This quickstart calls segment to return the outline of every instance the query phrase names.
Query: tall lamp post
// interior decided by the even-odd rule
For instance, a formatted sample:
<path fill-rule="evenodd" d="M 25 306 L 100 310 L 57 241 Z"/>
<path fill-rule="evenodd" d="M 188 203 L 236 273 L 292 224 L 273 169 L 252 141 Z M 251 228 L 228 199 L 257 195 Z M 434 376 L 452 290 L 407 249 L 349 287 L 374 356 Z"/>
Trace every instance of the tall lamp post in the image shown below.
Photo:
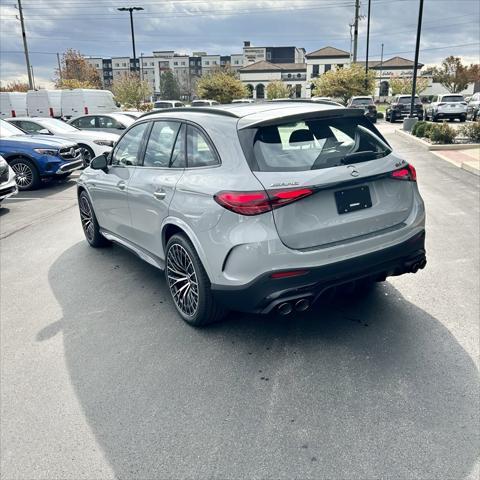
<path fill-rule="evenodd" d="M 366 53 L 365 74 L 365 90 L 367 90 L 368 86 L 368 76 L 369 64 L 368 66 L 369 60 L 369 48 L 370 26 L 370 20 L 371 4 L 371 0 L 368 0 L 367 29 L 367 34 Z"/>
<path fill-rule="evenodd" d="M 132 37 L 133 56 L 134 62 L 134 71 L 137 71 L 137 62 L 135 44 L 134 24 L 133 21 L 133 11 L 139 11 L 144 10 L 143 7 L 134 6 L 132 7 L 121 7 L 116 9 L 119 11 L 128 11 L 130 16 L 131 35 Z"/>
<path fill-rule="evenodd" d="M 414 110 L 416 90 L 416 85 L 418 64 L 420 43 L 422 23 L 423 12 L 423 8 L 424 0 L 419 0 L 419 8 L 417 29 L 416 46 L 415 50 L 414 67 L 412 85 L 412 93 L 409 118 L 404 120 L 403 129 L 410 131 L 413 127 L 416 122 L 414 115 Z"/>

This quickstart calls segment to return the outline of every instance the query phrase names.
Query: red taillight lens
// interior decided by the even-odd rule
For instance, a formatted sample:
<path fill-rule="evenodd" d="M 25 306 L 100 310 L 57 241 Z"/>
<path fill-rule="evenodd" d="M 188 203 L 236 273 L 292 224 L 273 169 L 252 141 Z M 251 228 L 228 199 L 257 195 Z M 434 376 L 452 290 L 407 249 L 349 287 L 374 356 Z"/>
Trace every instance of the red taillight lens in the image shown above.
<path fill-rule="evenodd" d="M 296 270 L 294 271 L 286 271 L 273 273 L 270 277 L 273 279 L 277 279 L 293 277 L 303 275 L 309 272 L 306 270 Z"/>
<path fill-rule="evenodd" d="M 307 188 L 302 188 L 298 189 L 276 190 L 266 191 L 244 192 L 219 192 L 214 197 L 215 201 L 225 208 L 239 214 L 251 216 L 261 214 L 283 206 L 303 198 L 312 194 L 314 190 Z"/>
<path fill-rule="evenodd" d="M 15 110 L 11 110 L 11 117 L 14 117 L 12 118 L 16 117 L 16 114 Z"/>
<path fill-rule="evenodd" d="M 84 108 L 84 114 L 88 114 L 89 113 L 88 108 L 86 105 Z"/>
<path fill-rule="evenodd" d="M 49 107 L 49 113 L 50 117 L 54 117 L 54 115 L 53 108 L 51 107 Z"/>
<path fill-rule="evenodd" d="M 404 168 L 397 170 L 394 171 L 390 173 L 391 178 L 399 180 L 414 181 L 414 183 L 417 179 L 417 176 L 415 168 L 411 165 L 409 164 Z"/>

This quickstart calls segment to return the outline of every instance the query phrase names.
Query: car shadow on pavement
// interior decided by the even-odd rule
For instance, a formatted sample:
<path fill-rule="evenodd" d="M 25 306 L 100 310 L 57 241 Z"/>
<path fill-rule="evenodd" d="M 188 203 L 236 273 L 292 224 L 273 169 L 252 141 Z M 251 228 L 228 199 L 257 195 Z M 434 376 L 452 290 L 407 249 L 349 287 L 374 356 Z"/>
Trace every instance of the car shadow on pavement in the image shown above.
<path fill-rule="evenodd" d="M 39 332 L 36 341 L 45 342 L 62 333 L 69 374 L 86 418 L 117 478 L 336 478 L 340 479 L 381 478 L 463 478 L 470 473 L 478 453 L 478 372 L 471 358 L 441 322 L 402 297 L 401 293 L 388 283 L 377 287 L 366 299 L 325 304 L 305 315 L 281 318 L 234 314 L 222 323 L 203 329 L 193 329 L 179 320 L 169 300 L 162 273 L 117 246 L 95 251 L 82 242 L 65 251 L 49 270 L 49 283 L 63 311 L 63 318 Z"/>

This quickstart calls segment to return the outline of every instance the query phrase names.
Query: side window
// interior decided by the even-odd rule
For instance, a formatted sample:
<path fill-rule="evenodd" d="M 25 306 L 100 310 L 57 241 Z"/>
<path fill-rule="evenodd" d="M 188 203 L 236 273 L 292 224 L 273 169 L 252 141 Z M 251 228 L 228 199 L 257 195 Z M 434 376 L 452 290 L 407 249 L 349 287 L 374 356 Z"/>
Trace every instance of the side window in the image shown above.
<path fill-rule="evenodd" d="M 143 142 L 144 133 L 149 125 L 149 123 L 145 122 L 131 128 L 119 141 L 115 147 L 112 154 L 112 165 L 131 166 L 136 166 L 138 163 L 138 158 Z"/>
<path fill-rule="evenodd" d="M 98 127 L 96 128 L 103 128 L 118 129 L 122 129 L 123 127 L 119 122 L 112 118 L 111 117 L 99 116 L 98 119 Z"/>
<path fill-rule="evenodd" d="M 95 128 L 95 117 L 82 117 L 70 123 L 76 127 L 82 129 L 86 129 Z"/>
<path fill-rule="evenodd" d="M 168 168 L 170 163 L 170 159 L 180 125 L 180 123 L 167 121 L 155 121 L 153 125 L 148 141 L 143 162 L 143 166 L 151 167 Z"/>
<path fill-rule="evenodd" d="M 189 168 L 209 166 L 217 165 L 219 163 L 216 157 L 204 135 L 196 128 L 189 125 L 187 129 L 187 163 Z"/>
<path fill-rule="evenodd" d="M 185 144 L 186 127 L 183 123 L 178 133 L 171 159 L 170 166 L 174 168 L 186 168 L 186 157 Z"/>
<path fill-rule="evenodd" d="M 17 125 L 22 129 L 25 131 L 29 133 L 35 133 L 45 128 L 36 123 L 28 121 L 19 121 Z"/>

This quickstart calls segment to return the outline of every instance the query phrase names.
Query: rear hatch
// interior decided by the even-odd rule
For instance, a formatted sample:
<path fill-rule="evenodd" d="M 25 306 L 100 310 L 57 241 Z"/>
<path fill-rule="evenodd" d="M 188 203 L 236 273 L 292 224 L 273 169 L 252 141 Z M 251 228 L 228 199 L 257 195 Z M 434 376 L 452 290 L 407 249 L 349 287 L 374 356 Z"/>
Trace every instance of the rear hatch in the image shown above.
<path fill-rule="evenodd" d="M 300 120 L 275 125 L 261 126 L 253 129 L 248 137 L 241 137 L 244 148 L 249 141 L 252 149 L 247 156 L 253 172 L 273 200 L 288 199 L 280 208 L 273 208 L 273 215 L 279 236 L 285 245 L 294 249 L 320 248 L 340 243 L 345 243 L 391 229 L 401 228 L 413 208 L 414 186 L 407 178 L 391 173 L 398 170 L 405 172 L 406 163 L 393 156 L 388 145 L 379 132 L 364 117 L 353 113 L 349 116 Z"/>
<path fill-rule="evenodd" d="M 438 107 L 439 112 L 446 113 L 461 113 L 466 112 L 467 108 L 467 103 L 462 95 L 449 95 L 442 98 L 441 102 L 439 102 Z"/>
<path fill-rule="evenodd" d="M 410 113 L 411 105 L 411 97 L 400 97 L 396 106 L 397 109 L 404 114 L 406 114 Z M 419 98 L 415 97 L 414 111 L 418 113 L 423 112 L 423 106 Z"/>

